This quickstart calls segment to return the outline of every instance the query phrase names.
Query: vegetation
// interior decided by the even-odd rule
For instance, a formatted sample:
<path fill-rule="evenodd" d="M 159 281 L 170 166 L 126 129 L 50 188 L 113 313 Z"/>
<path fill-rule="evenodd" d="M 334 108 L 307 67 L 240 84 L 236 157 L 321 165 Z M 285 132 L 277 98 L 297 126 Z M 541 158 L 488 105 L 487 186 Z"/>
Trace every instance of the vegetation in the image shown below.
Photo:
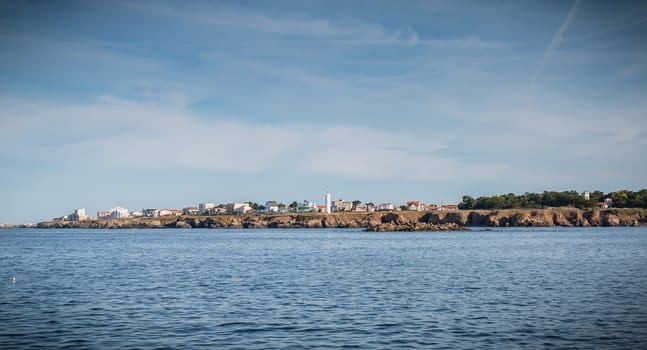
<path fill-rule="evenodd" d="M 590 197 L 587 201 L 582 194 L 575 191 L 565 191 L 561 192 L 549 191 L 545 191 L 542 193 L 525 193 L 521 195 L 516 195 L 512 193 L 487 197 L 482 197 L 474 198 L 467 195 L 463 196 L 462 201 L 459 205 L 459 209 L 509 209 L 532 208 L 563 207 L 572 207 L 584 209 L 597 207 L 599 202 L 604 202 L 607 198 L 611 199 L 611 206 L 619 208 L 647 208 L 647 189 L 643 189 L 637 192 L 626 190 L 622 190 L 605 194 L 599 191 L 590 192 Z"/>

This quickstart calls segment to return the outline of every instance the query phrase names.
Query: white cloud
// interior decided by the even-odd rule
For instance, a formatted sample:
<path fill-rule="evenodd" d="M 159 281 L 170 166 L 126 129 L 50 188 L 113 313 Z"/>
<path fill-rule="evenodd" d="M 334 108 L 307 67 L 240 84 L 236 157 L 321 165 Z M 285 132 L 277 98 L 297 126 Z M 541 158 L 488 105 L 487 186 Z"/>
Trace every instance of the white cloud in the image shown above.
<path fill-rule="evenodd" d="M 54 159 L 70 166 L 77 164 L 140 170 L 186 169 L 251 173 L 276 173 L 287 170 L 307 175 L 387 179 L 392 178 L 428 181 L 451 178 L 478 168 L 483 176 L 500 171 L 498 166 L 469 165 L 441 156 L 439 152 L 447 147 L 441 139 L 423 138 L 414 133 L 394 132 L 375 128 L 346 125 L 327 125 L 303 123 L 291 124 L 265 124 L 239 121 L 222 116 L 204 117 L 192 114 L 179 105 L 131 101 L 105 96 L 90 105 L 65 105 L 33 103 L 25 101 L 4 99 L 0 101 L 5 108 L 7 117 L 2 120 L 4 130 L 14 137 L 1 140 L 2 157 L 18 157 L 35 160 Z"/>

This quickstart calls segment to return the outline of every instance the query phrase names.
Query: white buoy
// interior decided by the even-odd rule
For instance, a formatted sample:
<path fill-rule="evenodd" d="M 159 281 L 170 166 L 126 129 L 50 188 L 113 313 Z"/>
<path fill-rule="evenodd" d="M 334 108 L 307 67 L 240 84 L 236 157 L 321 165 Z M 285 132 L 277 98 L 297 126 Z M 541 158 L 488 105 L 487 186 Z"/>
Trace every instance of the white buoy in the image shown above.
<path fill-rule="evenodd" d="M 16 277 L 13 277 L 12 279 L 12 283 L 14 283 L 15 285 L 16 281 Z"/>

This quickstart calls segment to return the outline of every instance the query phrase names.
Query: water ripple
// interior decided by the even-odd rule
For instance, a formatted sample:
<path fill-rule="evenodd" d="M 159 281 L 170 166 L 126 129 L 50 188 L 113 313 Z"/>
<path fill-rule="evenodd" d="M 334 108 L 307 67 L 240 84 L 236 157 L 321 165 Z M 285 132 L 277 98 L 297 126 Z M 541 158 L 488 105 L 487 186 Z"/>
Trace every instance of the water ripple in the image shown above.
<path fill-rule="evenodd" d="M 351 230 L 261 230 L 257 231 L 163 230 L 95 231 L 69 230 L 0 230 L 0 349 L 174 348 L 287 349 L 346 349 L 565 348 L 639 348 L 647 344 L 647 274 L 647 228 L 629 229 L 584 229 L 562 230 L 509 229 L 460 235 L 448 233 L 424 234 L 366 234 Z"/>

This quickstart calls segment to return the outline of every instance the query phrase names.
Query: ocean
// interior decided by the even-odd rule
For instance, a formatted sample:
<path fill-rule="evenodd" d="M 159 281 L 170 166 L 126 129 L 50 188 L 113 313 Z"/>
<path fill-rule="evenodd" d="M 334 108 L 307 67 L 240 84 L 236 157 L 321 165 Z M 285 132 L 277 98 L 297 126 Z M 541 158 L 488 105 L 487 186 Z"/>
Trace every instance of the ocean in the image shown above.
<path fill-rule="evenodd" d="M 647 345 L 647 227 L 633 228 L 498 228 L 491 230 L 477 228 L 467 232 L 401 233 L 365 233 L 355 229 L 247 230 L 170 229 L 162 230 L 74 230 L 0 229 L 0 348 L 133 349 L 202 348 L 233 349 L 468 349 L 569 348 L 638 349 Z"/>

